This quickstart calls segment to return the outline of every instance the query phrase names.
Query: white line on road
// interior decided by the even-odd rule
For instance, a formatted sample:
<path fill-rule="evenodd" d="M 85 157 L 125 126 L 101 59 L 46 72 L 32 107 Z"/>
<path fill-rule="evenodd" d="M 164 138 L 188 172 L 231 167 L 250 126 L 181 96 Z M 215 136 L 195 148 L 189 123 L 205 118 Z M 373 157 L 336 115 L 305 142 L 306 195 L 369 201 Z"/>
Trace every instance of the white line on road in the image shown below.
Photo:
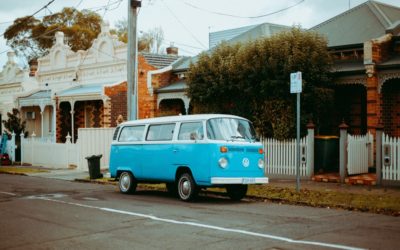
<path fill-rule="evenodd" d="M 12 196 L 16 196 L 18 195 L 13 193 L 0 191 L 1 194 L 4 194 Z"/>
<path fill-rule="evenodd" d="M 120 210 L 109 208 L 98 207 L 94 206 L 57 200 L 52 199 L 41 196 L 37 196 L 36 198 L 42 200 L 66 204 L 76 206 L 88 208 L 95 209 L 108 212 L 121 214 L 150 219 L 152 220 L 164 222 L 174 224 L 185 225 L 197 227 L 210 229 L 219 231 L 230 232 L 259 237 L 291 243 L 296 244 L 312 245 L 316 246 L 332 248 L 338 249 L 353 250 L 361 250 L 364 248 L 360 248 L 343 245 L 312 241 L 298 240 L 293 239 L 285 237 L 276 236 L 268 234 L 260 233 L 237 229 L 232 228 L 228 228 L 210 225 L 198 223 L 182 221 L 161 218 L 156 216 Z"/>

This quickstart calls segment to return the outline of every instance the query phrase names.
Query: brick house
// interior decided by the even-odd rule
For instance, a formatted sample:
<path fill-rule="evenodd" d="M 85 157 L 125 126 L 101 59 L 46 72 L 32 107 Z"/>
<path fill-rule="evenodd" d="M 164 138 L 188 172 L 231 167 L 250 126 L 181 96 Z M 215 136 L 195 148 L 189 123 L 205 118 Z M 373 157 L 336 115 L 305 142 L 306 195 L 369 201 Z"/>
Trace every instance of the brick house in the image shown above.
<path fill-rule="evenodd" d="M 327 36 L 329 49 L 334 58 L 334 78 L 336 97 L 336 105 L 337 109 L 335 126 L 343 120 L 348 124 L 350 133 L 357 134 L 363 134 L 370 130 L 374 134 L 376 126 L 383 125 L 384 132 L 392 136 L 400 136 L 400 25 L 400 8 L 393 6 L 369 0 L 310 29 Z"/>

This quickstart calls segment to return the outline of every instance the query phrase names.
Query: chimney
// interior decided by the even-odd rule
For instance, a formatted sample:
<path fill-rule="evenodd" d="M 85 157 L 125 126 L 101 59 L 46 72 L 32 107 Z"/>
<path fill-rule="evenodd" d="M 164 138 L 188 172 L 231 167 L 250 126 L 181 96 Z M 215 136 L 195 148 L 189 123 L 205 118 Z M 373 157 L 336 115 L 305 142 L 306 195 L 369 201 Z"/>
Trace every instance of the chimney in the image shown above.
<path fill-rule="evenodd" d="M 37 70 L 38 66 L 38 62 L 37 59 L 31 59 L 28 64 L 29 64 L 29 76 L 32 77 L 36 75 Z"/>
<path fill-rule="evenodd" d="M 11 63 L 15 63 L 15 52 L 13 51 L 9 51 L 8 53 L 7 51 L 8 62 Z"/>
<path fill-rule="evenodd" d="M 178 48 L 174 46 L 174 45 L 172 42 L 170 46 L 166 48 L 166 51 L 168 55 L 178 55 Z"/>

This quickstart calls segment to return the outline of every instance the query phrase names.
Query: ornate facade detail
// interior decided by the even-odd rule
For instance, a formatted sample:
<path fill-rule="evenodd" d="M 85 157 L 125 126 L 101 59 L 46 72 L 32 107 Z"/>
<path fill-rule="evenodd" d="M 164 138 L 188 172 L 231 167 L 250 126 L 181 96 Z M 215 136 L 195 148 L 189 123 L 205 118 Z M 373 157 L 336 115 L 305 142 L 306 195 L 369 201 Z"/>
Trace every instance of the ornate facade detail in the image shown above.
<path fill-rule="evenodd" d="M 357 77 L 352 77 L 340 78 L 336 79 L 335 82 L 336 84 L 351 85 L 362 85 L 366 87 L 367 87 L 367 80 L 365 76 L 355 76 Z"/>
<path fill-rule="evenodd" d="M 184 93 L 180 92 L 177 92 L 173 93 L 159 93 L 157 97 L 157 108 L 159 108 L 161 102 L 164 100 L 179 99 L 183 101 L 185 107 L 186 113 L 187 114 L 188 114 L 190 102 L 190 98 L 185 95 Z"/>
<path fill-rule="evenodd" d="M 378 92 L 381 93 L 382 87 L 385 82 L 392 79 L 400 79 L 400 71 L 396 71 L 398 72 L 381 73 L 379 74 L 378 81 Z"/>

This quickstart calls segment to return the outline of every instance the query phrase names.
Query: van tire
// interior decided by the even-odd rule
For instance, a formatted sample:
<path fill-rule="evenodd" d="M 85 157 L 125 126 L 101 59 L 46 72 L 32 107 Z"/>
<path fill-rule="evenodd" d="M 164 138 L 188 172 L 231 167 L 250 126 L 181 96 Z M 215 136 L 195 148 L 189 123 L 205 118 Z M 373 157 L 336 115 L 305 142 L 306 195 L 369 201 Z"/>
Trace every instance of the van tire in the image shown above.
<path fill-rule="evenodd" d="M 121 173 L 121 174 L 119 177 L 119 183 L 118 185 L 121 193 L 128 194 L 133 193 L 136 191 L 137 183 L 131 172 L 125 171 Z"/>
<path fill-rule="evenodd" d="M 190 201 L 194 199 L 197 195 L 198 191 L 195 183 L 191 174 L 185 172 L 179 176 L 177 183 L 177 193 L 179 197 L 182 201 Z"/>
<path fill-rule="evenodd" d="M 246 195 L 248 187 L 247 185 L 243 185 L 239 184 L 240 185 L 227 185 L 226 188 L 228 196 L 232 199 L 230 200 L 238 201 L 240 200 Z"/>

